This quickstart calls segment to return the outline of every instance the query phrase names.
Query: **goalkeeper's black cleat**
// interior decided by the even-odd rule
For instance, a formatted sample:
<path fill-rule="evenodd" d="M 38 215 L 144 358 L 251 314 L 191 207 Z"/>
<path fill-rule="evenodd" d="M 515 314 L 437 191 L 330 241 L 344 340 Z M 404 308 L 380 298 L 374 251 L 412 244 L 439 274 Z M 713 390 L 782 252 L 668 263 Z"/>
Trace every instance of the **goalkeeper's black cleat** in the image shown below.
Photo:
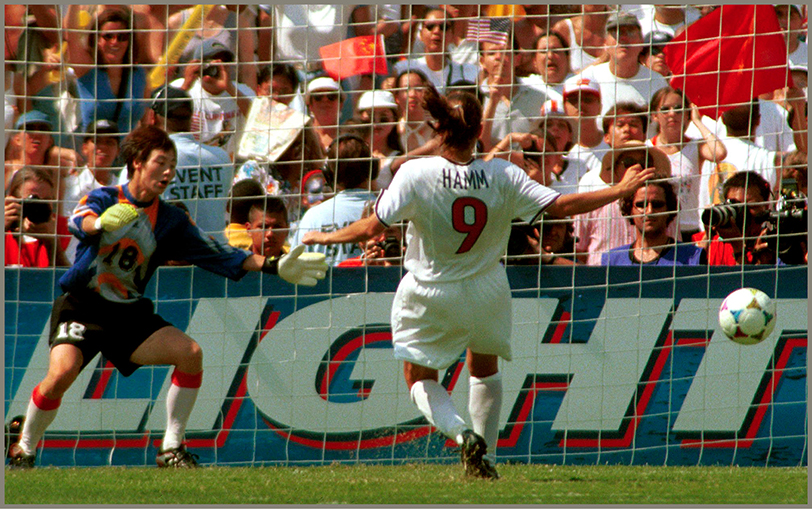
<path fill-rule="evenodd" d="M 18 415 L 13 418 L 5 427 L 5 453 L 6 457 L 9 457 L 10 450 L 10 446 L 20 440 L 24 420 L 24 416 Z"/>
<path fill-rule="evenodd" d="M 483 457 L 487 451 L 487 446 L 484 439 L 481 436 L 470 430 L 467 430 L 462 433 L 463 441 L 461 448 L 461 460 L 467 476 L 489 479 L 498 479 L 498 475 L 495 468 Z"/>
<path fill-rule="evenodd" d="M 35 467 L 35 455 L 26 455 L 16 441 L 9 447 L 8 456 L 10 458 L 9 463 L 9 468 L 16 469 L 30 469 Z"/>
<path fill-rule="evenodd" d="M 197 460 L 198 456 L 187 451 L 185 446 L 181 445 L 180 447 L 163 451 L 159 451 L 156 460 L 158 467 L 165 468 L 197 468 L 198 464 Z"/>

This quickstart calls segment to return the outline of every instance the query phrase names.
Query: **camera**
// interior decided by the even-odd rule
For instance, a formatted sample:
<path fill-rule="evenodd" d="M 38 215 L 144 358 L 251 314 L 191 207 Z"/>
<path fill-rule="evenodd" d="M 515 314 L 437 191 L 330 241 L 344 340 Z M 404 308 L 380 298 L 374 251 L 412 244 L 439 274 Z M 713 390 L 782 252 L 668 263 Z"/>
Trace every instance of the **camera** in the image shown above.
<path fill-rule="evenodd" d="M 807 237 L 807 225 L 808 209 L 806 196 L 801 192 L 784 189 L 781 193 L 776 206 L 776 210 L 770 212 L 763 225 L 765 232 L 764 238 L 770 250 L 774 251 L 785 264 L 803 264 L 806 251 L 804 244 Z"/>
<path fill-rule="evenodd" d="M 533 226 L 519 220 L 514 220 L 512 225 L 507 247 L 507 257 L 518 257 L 525 254 L 530 246 L 528 237 L 535 237 L 535 232 Z"/>
<path fill-rule="evenodd" d="M 220 71 L 218 64 L 207 64 L 203 66 L 200 75 L 215 78 L 219 77 Z"/>
<path fill-rule="evenodd" d="M 49 203 L 38 196 L 33 194 L 21 200 L 22 213 L 22 217 L 28 219 L 31 223 L 38 224 L 44 223 L 48 221 L 52 214 L 52 209 Z"/>
<path fill-rule="evenodd" d="M 538 166 L 542 166 L 542 159 L 544 155 L 544 152 L 532 151 L 524 148 L 523 152 L 523 156 L 526 161 L 532 161 L 538 165 Z"/>
<path fill-rule="evenodd" d="M 728 227 L 734 225 L 738 227 L 741 232 L 743 229 L 744 219 L 746 211 L 743 204 L 737 203 L 733 203 L 728 200 L 721 204 L 704 209 L 702 213 L 701 219 L 707 230 L 718 227 Z"/>
<path fill-rule="evenodd" d="M 394 236 L 388 236 L 376 244 L 383 250 L 385 258 L 399 258 L 402 256 L 402 252 L 400 240 Z"/>

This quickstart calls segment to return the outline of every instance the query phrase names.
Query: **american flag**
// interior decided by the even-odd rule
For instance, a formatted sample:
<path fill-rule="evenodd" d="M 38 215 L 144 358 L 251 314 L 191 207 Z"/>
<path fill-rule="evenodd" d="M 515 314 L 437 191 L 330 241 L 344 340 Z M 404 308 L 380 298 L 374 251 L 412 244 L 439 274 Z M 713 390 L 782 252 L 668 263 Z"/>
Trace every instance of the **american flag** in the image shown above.
<path fill-rule="evenodd" d="M 484 18 L 470 19 L 468 22 L 468 30 L 465 39 L 481 42 L 486 42 L 498 44 L 507 44 L 508 40 L 508 33 L 510 26 L 510 18 L 502 17 L 497 18 Z"/>

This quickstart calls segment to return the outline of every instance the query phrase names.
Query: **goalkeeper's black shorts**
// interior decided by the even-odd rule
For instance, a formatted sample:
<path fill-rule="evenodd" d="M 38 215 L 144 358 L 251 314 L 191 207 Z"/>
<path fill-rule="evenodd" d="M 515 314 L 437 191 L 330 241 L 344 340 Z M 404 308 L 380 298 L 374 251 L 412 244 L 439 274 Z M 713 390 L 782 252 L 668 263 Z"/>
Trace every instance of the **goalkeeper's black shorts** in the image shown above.
<path fill-rule="evenodd" d="M 83 370 L 99 351 L 108 360 L 125 376 L 132 374 L 140 365 L 129 361 L 132 353 L 156 331 L 171 324 L 155 313 L 152 301 L 144 298 L 132 303 L 119 303 L 111 302 L 92 292 L 77 294 L 67 292 L 56 299 L 52 308 L 49 344 L 51 348 L 60 344 L 71 344 L 79 348 L 83 355 Z"/>

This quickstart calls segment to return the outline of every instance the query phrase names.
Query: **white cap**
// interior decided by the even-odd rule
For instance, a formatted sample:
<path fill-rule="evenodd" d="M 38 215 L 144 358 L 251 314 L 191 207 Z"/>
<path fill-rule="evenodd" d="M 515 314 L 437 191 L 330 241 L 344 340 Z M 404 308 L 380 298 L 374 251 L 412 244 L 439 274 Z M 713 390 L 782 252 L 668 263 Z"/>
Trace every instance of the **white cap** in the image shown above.
<path fill-rule="evenodd" d="M 566 112 L 563 108 L 563 103 L 558 100 L 546 100 L 540 109 L 540 113 L 542 117 L 553 116 L 566 116 Z"/>
<path fill-rule="evenodd" d="M 398 109 L 393 95 L 390 91 L 374 90 L 376 91 L 367 91 L 362 94 L 358 101 L 357 108 L 360 111 L 376 108 L 385 108 Z"/>
<path fill-rule="evenodd" d="M 565 98 L 572 93 L 580 91 L 585 92 L 590 92 L 601 96 L 600 88 L 597 82 L 588 78 L 578 75 L 569 78 L 564 81 L 563 97 Z"/>
<path fill-rule="evenodd" d="M 788 66 L 790 71 L 797 71 L 808 72 L 808 66 L 802 62 L 795 62 L 789 61 Z"/>
<path fill-rule="evenodd" d="M 336 81 L 329 77 L 321 77 L 311 80 L 307 85 L 306 90 L 306 94 L 308 95 L 314 92 L 320 91 L 327 92 L 337 92 L 341 89 Z"/>

